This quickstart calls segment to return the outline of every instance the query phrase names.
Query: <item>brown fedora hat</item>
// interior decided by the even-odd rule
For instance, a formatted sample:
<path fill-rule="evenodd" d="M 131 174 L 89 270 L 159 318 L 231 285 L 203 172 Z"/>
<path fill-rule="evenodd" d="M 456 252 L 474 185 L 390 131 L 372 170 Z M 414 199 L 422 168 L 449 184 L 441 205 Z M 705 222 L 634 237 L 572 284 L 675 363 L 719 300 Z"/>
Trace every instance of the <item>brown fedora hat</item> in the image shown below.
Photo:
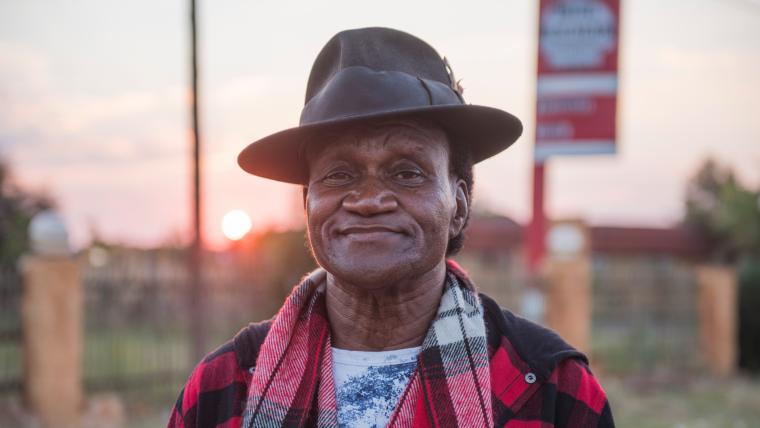
<path fill-rule="evenodd" d="M 308 179 L 308 166 L 302 156 L 303 145 L 314 141 L 321 132 L 361 121 L 410 117 L 418 117 L 432 121 L 442 127 L 453 144 L 462 145 L 468 149 L 474 163 L 495 155 L 508 147 L 522 134 L 522 125 L 519 119 L 509 113 L 495 108 L 465 104 L 448 65 L 429 44 L 410 34 L 389 28 L 364 28 L 340 32 L 330 39 L 318 55 L 311 70 L 299 126 L 281 131 L 251 143 L 238 155 L 238 163 L 246 171 L 252 174 L 284 182 L 306 184 Z"/>

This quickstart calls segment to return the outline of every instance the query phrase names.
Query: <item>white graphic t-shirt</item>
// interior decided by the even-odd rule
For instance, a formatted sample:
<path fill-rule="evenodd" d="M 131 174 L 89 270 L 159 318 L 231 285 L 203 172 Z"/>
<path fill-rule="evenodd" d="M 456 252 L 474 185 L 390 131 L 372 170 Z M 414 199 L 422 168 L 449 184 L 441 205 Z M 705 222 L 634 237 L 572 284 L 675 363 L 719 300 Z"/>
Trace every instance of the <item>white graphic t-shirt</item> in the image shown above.
<path fill-rule="evenodd" d="M 421 347 L 378 352 L 354 351 L 332 348 L 333 367 L 338 411 L 338 419 L 340 427 L 361 428 L 380 428 L 386 426 L 416 366 L 416 359 Z"/>

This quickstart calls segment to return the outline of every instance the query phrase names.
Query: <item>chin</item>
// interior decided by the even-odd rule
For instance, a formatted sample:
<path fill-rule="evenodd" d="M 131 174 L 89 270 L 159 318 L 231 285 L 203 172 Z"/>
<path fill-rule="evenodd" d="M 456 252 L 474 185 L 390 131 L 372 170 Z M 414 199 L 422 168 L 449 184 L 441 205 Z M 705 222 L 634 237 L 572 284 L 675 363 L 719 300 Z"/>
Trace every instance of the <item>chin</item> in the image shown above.
<path fill-rule="evenodd" d="M 328 263 L 326 270 L 336 277 L 343 281 L 350 283 L 365 289 L 373 289 L 382 288 L 396 282 L 409 275 L 413 270 L 409 265 L 408 261 L 383 259 L 382 261 L 374 258 L 351 257 L 332 263 Z"/>
<path fill-rule="evenodd" d="M 340 280 L 349 283 L 366 290 L 376 290 L 419 277 L 427 273 L 438 265 L 435 261 L 422 258 L 409 257 L 405 252 L 397 252 L 392 254 L 387 254 L 388 258 L 380 255 L 366 256 L 356 254 L 336 260 L 329 260 L 320 261 L 320 265 L 324 267 L 328 272 Z"/>

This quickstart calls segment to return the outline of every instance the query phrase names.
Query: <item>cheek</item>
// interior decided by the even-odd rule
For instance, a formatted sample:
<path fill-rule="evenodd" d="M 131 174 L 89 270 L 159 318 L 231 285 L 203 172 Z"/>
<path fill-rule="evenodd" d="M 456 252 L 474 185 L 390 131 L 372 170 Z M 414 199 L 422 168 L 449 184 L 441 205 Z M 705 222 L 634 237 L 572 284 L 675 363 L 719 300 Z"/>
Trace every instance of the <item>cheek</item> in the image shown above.
<path fill-rule="evenodd" d="M 315 255 L 320 255 L 325 253 L 327 244 L 330 242 L 326 234 L 326 223 L 329 219 L 332 204 L 329 198 L 320 197 L 319 195 L 313 195 L 309 194 L 306 199 L 306 215 L 308 238 Z"/>
<path fill-rule="evenodd" d="M 306 213 L 307 229 L 309 234 L 309 238 L 313 240 L 317 236 L 314 236 L 318 231 L 320 223 L 321 225 L 320 204 L 314 201 L 310 198 L 307 198 L 306 203 Z"/>
<path fill-rule="evenodd" d="M 448 197 L 446 193 L 437 193 L 434 198 L 429 198 L 430 203 L 424 205 L 420 202 L 423 198 L 417 199 L 417 202 L 411 202 L 416 206 L 417 216 L 420 220 L 419 222 L 425 234 L 426 240 L 430 244 L 440 245 L 441 243 L 446 244 L 449 238 L 450 225 L 453 219 L 455 210 L 452 198 Z"/>

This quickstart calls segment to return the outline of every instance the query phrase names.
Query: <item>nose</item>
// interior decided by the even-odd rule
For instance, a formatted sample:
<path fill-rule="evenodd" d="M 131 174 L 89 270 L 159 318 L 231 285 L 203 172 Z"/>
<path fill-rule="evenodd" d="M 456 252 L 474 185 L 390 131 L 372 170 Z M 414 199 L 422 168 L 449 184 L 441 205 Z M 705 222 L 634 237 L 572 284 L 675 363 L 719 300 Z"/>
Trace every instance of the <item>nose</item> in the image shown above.
<path fill-rule="evenodd" d="M 361 181 L 343 200 L 343 207 L 349 211 L 364 216 L 370 216 L 394 211 L 398 206 L 398 202 L 392 191 L 379 180 L 375 178 L 368 178 Z"/>

